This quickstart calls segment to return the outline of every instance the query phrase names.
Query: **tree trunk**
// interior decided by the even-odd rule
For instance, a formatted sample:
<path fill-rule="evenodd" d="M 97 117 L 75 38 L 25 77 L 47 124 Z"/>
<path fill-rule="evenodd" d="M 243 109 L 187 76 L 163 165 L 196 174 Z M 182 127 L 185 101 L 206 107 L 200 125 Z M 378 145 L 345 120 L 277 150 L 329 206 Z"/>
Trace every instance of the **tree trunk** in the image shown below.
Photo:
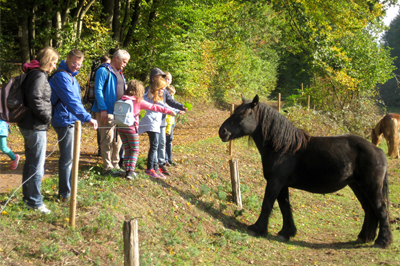
<path fill-rule="evenodd" d="M 103 3 L 105 18 L 106 23 L 108 27 L 112 30 L 113 30 L 113 22 L 114 10 L 115 0 L 105 0 Z"/>
<path fill-rule="evenodd" d="M 30 14 L 28 23 L 29 35 L 30 53 L 30 60 L 36 59 L 35 58 L 35 49 L 34 49 L 32 44 L 34 43 L 36 36 L 35 26 L 36 24 L 36 18 L 37 6 L 35 5 L 32 9 L 31 16 Z"/>
<path fill-rule="evenodd" d="M 124 40 L 125 28 L 126 30 L 129 21 L 130 13 L 130 1 L 128 0 L 124 2 L 126 3 L 125 4 L 124 19 L 121 26 L 120 34 L 120 38 L 121 42 Z"/>
<path fill-rule="evenodd" d="M 68 20 L 68 13 L 70 12 L 70 8 L 71 2 L 70 0 L 67 0 L 65 5 L 64 9 L 60 11 L 61 19 L 61 26 L 65 25 L 65 24 Z M 59 4 L 62 2 L 58 2 Z"/>
<path fill-rule="evenodd" d="M 77 38 L 80 38 L 82 30 L 82 26 L 83 22 L 82 22 L 85 15 L 91 6 L 94 4 L 95 0 L 92 0 L 86 4 L 81 11 L 79 15 L 78 23 L 78 27 Z"/>
<path fill-rule="evenodd" d="M 62 43 L 62 41 L 61 37 L 60 32 L 62 28 L 62 19 L 61 12 L 59 11 L 57 11 L 55 15 L 53 17 L 53 28 L 57 29 L 56 30 L 56 34 L 54 39 L 53 40 L 53 47 L 57 48 L 61 47 Z"/>
<path fill-rule="evenodd" d="M 18 34 L 20 46 L 21 54 L 21 59 L 22 63 L 25 63 L 30 61 L 30 51 L 29 38 L 28 23 L 29 25 L 28 19 L 27 2 L 24 0 L 18 0 L 17 2 L 19 13 L 18 12 L 19 18 L 19 23 L 18 21 L 19 30 Z"/>
<path fill-rule="evenodd" d="M 78 24 L 80 15 L 85 2 L 85 0 L 79 0 L 79 1 L 76 8 L 72 9 L 71 13 L 71 17 L 73 21 L 73 33 L 72 40 L 74 40 L 77 38 L 78 30 Z"/>
<path fill-rule="evenodd" d="M 134 7 L 134 11 L 132 15 L 131 20 L 128 31 L 125 38 L 123 45 L 124 47 L 128 47 L 130 44 L 138 42 L 136 41 L 138 40 L 134 39 L 134 32 L 137 26 L 139 21 L 139 17 L 141 5 L 141 0 L 135 0 Z"/>
<path fill-rule="evenodd" d="M 121 1 L 119 0 L 115 0 L 114 10 L 113 23 L 112 30 L 113 28 L 113 39 L 117 41 L 120 41 L 120 37 L 121 33 L 120 34 L 121 28 L 121 24 L 120 20 L 121 16 Z"/>
<path fill-rule="evenodd" d="M 47 38 L 44 43 L 44 47 L 53 46 L 52 44 L 52 40 L 49 35 L 46 34 L 46 38 Z M 52 19 L 49 18 L 47 21 L 46 25 L 47 29 L 45 29 L 49 32 L 51 32 L 52 28 Z M 50 5 L 45 5 L 45 7 L 44 9 L 46 14 L 51 14 L 52 10 Z"/>
<path fill-rule="evenodd" d="M 28 19 L 27 17 L 25 18 L 20 18 L 19 25 L 19 31 L 18 36 L 19 34 L 20 43 L 21 57 L 22 63 L 25 63 L 30 61 L 30 52 L 29 40 L 28 23 Z"/>

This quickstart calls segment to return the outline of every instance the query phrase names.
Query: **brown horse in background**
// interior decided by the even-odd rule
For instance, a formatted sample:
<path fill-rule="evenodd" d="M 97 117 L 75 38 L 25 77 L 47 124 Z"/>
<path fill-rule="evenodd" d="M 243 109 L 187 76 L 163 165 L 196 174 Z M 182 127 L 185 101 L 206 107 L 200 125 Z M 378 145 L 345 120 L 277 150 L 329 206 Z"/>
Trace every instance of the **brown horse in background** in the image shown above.
<path fill-rule="evenodd" d="M 378 122 L 374 129 L 372 129 L 371 136 L 371 140 L 374 145 L 378 146 L 382 139 L 382 135 L 386 139 L 388 147 L 388 155 L 394 158 L 399 158 L 399 145 L 400 135 L 399 137 L 400 129 L 400 115 L 393 113 L 388 113 Z"/>

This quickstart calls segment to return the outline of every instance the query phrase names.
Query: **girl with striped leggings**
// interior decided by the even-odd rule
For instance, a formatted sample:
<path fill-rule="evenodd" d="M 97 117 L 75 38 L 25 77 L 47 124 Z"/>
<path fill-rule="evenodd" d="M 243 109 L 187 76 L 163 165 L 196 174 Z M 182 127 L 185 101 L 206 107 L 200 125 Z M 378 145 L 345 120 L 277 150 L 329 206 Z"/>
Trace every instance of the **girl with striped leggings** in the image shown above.
<path fill-rule="evenodd" d="M 137 160 L 139 153 L 139 144 L 138 123 L 139 125 L 138 116 L 140 110 L 144 109 L 163 113 L 175 116 L 175 112 L 170 109 L 157 104 L 153 104 L 143 100 L 144 90 L 143 84 L 139 81 L 135 80 L 131 80 L 127 85 L 127 89 L 121 99 L 124 100 L 133 100 L 133 112 L 136 118 L 136 120 L 133 126 L 124 128 L 118 128 L 118 132 L 121 138 L 123 144 L 124 152 L 124 167 L 126 171 L 125 178 L 130 179 L 136 177 L 135 169 Z"/>

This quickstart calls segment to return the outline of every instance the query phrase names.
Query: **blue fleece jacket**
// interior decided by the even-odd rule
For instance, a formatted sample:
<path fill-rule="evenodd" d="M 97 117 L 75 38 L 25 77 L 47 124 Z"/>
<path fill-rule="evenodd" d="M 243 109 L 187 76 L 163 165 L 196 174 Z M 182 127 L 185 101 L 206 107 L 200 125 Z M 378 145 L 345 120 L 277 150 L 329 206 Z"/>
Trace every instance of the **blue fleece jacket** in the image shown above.
<path fill-rule="evenodd" d="M 77 120 L 80 120 L 82 122 L 89 122 L 92 118 L 90 114 L 85 109 L 81 101 L 80 88 L 79 84 L 75 77 L 79 72 L 71 72 L 66 63 L 63 59 L 60 64 L 58 69 L 66 70 L 66 72 L 62 71 L 57 73 L 49 79 L 49 81 L 52 91 L 51 97 L 51 101 L 53 106 L 56 104 L 51 122 L 53 127 L 64 127 L 69 125 L 73 123 Z"/>
<path fill-rule="evenodd" d="M 109 64 L 102 64 L 106 67 L 101 67 L 96 71 L 95 84 L 95 100 L 92 109 L 92 111 L 96 112 L 100 112 L 106 110 L 108 114 L 114 114 L 114 104 L 117 100 L 118 94 L 118 81 L 117 77 L 112 68 Z M 108 76 L 108 81 L 106 80 Z"/>

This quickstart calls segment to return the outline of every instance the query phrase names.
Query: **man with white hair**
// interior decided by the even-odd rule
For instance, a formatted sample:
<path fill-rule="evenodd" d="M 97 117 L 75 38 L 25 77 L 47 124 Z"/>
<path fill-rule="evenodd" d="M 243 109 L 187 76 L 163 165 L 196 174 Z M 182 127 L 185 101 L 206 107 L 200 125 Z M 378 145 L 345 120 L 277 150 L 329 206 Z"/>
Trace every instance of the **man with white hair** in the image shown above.
<path fill-rule="evenodd" d="M 119 152 L 122 145 L 121 139 L 116 132 L 116 127 L 113 121 L 114 103 L 122 97 L 126 88 L 126 82 L 122 72 L 123 69 L 127 64 L 130 58 L 130 56 L 128 52 L 124 50 L 117 50 L 113 55 L 110 64 L 104 64 L 96 71 L 95 84 L 95 100 L 92 109 L 99 124 L 101 152 L 103 163 L 103 175 L 119 176 L 124 174 L 123 170 L 121 170 L 118 163 L 120 159 Z"/>

